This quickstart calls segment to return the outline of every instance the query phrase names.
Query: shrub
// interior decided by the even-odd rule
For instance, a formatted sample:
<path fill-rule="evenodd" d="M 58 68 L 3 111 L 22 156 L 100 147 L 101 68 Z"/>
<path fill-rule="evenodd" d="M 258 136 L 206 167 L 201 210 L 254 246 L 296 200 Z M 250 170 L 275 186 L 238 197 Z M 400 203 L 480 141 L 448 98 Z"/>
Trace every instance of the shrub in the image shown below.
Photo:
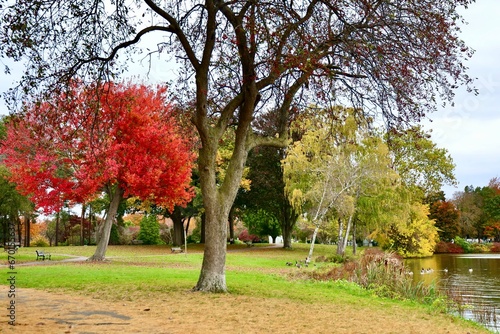
<path fill-rule="evenodd" d="M 161 243 L 160 232 L 160 227 L 156 217 L 156 215 L 146 215 L 141 219 L 140 226 L 140 231 L 138 236 L 139 240 L 142 240 L 143 244 L 148 245 L 156 245 Z"/>
<path fill-rule="evenodd" d="M 434 252 L 439 254 L 442 253 L 449 253 L 449 250 L 448 243 L 443 241 L 439 241 L 436 245 L 435 247 L 435 251 Z"/>
<path fill-rule="evenodd" d="M 245 229 L 239 234 L 238 239 L 244 242 L 251 242 L 255 243 L 260 242 L 260 241 L 259 237 L 255 235 L 249 234 L 247 229 Z"/>
<path fill-rule="evenodd" d="M 465 253 L 464 249 L 459 245 L 455 243 L 448 243 L 448 253 L 459 254 Z"/>
<path fill-rule="evenodd" d="M 471 253 L 472 251 L 472 249 L 471 244 L 464 239 L 458 236 L 454 238 L 455 244 L 459 245 L 463 250 L 464 253 Z"/>
<path fill-rule="evenodd" d="M 340 263 L 345 263 L 352 260 L 353 259 L 348 256 L 344 256 L 337 254 L 333 254 L 335 255 L 326 256 L 322 255 L 317 257 L 315 261 L 316 262 L 321 262 Z"/>
<path fill-rule="evenodd" d="M 326 272 L 312 272 L 313 278 L 321 280 L 337 280 L 342 279 L 356 283 L 366 289 L 373 291 L 379 296 L 397 299 L 403 299 L 417 300 L 430 305 L 441 304 L 435 301 L 442 297 L 435 287 L 435 285 L 426 285 L 422 282 L 418 283 L 414 283 L 412 276 L 407 272 L 407 268 L 404 265 L 401 257 L 394 253 L 386 253 L 376 249 L 368 249 L 358 261 L 347 261 L 341 266 L 333 268 Z"/>
<path fill-rule="evenodd" d="M 490 250 L 491 252 L 500 253 L 500 243 L 494 243 L 491 248 Z"/>
<path fill-rule="evenodd" d="M 47 239 L 42 236 L 39 235 L 38 237 L 34 238 L 35 239 L 31 242 L 30 246 L 35 247 L 49 247 L 49 243 Z"/>
<path fill-rule="evenodd" d="M 487 245 L 483 243 L 475 243 L 471 245 L 471 251 L 474 253 L 486 253 L 490 252 L 490 247 Z"/>
<path fill-rule="evenodd" d="M 448 242 L 441 241 L 436 245 L 435 249 L 435 253 L 447 253 L 460 254 L 464 253 L 464 249 L 459 244 Z"/>

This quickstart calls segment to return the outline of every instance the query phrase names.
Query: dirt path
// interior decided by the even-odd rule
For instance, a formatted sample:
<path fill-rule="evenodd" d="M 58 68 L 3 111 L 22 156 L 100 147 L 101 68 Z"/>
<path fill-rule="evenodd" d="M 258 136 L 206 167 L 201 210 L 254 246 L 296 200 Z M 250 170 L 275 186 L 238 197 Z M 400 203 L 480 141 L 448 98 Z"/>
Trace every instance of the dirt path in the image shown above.
<path fill-rule="evenodd" d="M 189 292 L 161 294 L 152 300 L 145 299 L 133 302 L 102 300 L 80 295 L 49 292 L 31 289 L 19 289 L 16 298 L 16 326 L 10 326 L 2 315 L 0 322 L 0 333 L 78 333 L 82 334 L 101 333 L 237 333 L 330 333 L 351 334 L 396 333 L 448 334 L 485 333 L 485 331 L 475 330 L 464 331 L 450 318 L 434 316 L 420 313 L 410 314 L 388 304 L 386 308 L 380 305 L 369 310 L 361 310 L 354 305 L 316 304 L 312 305 L 298 304 L 287 299 L 261 298 L 229 295 L 214 295 Z M 7 305 L 8 301 L 5 291 L 0 292 L 0 305 Z"/>

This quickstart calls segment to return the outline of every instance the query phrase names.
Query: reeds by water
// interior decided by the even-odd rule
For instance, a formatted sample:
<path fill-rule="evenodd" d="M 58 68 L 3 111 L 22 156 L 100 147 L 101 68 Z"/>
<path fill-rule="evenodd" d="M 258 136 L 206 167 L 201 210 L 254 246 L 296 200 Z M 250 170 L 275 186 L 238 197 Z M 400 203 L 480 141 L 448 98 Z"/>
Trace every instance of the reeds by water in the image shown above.
<path fill-rule="evenodd" d="M 473 320 L 486 326 L 496 329 L 500 334 L 500 327 L 499 318 L 500 310 L 497 306 L 487 302 L 479 298 L 474 298 L 474 292 L 465 290 L 463 287 L 451 286 L 444 285 L 443 291 L 446 295 L 449 302 L 449 307 L 451 311 L 463 317 L 467 314 L 470 314 Z"/>
<path fill-rule="evenodd" d="M 412 300 L 431 305 L 437 311 L 457 314 L 463 317 L 466 312 L 472 314 L 472 319 L 490 328 L 499 329 L 498 317 L 499 311 L 496 306 L 472 299 L 472 291 L 463 291 L 456 287 L 449 287 L 439 288 L 438 282 L 427 284 L 421 281 L 417 282 L 413 281 L 413 274 L 404 266 L 403 259 L 395 253 L 386 252 L 376 249 L 367 249 L 358 260 L 350 259 L 343 261 L 335 261 L 341 264 L 326 271 L 318 271 L 312 272 L 313 278 L 321 280 L 337 280 L 342 279 L 354 282 L 361 286 L 375 292 L 378 296 L 402 300 Z"/>
<path fill-rule="evenodd" d="M 373 290 L 378 295 L 385 297 L 404 300 L 416 300 L 428 304 L 433 304 L 436 300 L 440 300 L 444 297 L 438 290 L 435 284 L 428 285 L 421 283 L 413 283 L 412 275 L 404 265 L 401 257 L 394 253 L 383 252 L 377 249 L 368 249 L 364 253 L 357 261 L 352 260 L 344 262 L 341 266 L 333 268 L 326 272 L 318 273 L 312 273 L 314 278 L 323 280 L 328 279 L 343 279 L 354 282 L 367 289 Z"/>

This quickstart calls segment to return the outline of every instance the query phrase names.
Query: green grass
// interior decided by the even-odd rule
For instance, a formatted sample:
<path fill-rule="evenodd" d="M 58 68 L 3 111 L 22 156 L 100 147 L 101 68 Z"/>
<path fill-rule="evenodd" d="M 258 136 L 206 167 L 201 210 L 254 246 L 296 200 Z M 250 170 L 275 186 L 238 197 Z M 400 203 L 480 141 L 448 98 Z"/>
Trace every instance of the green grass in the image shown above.
<path fill-rule="evenodd" d="M 134 294 L 146 291 L 153 293 L 190 290 L 196 283 L 200 272 L 203 256 L 203 245 L 189 245 L 187 254 L 172 254 L 169 246 L 109 246 L 107 253 L 108 262 L 98 263 L 83 262 L 73 263 L 56 261 L 70 257 L 83 256 L 87 257 L 93 254 L 95 247 L 77 246 L 36 248 L 53 254 L 54 260 L 37 266 L 16 266 L 18 287 L 56 290 L 77 291 L 86 294 L 97 294 L 114 299 L 134 298 Z M 294 249 L 289 250 L 281 248 L 263 248 L 269 245 L 258 245 L 250 250 L 244 245 L 230 245 L 226 263 L 227 271 L 227 282 L 230 292 L 234 294 L 265 297 L 270 295 L 302 300 L 306 302 L 321 301 L 330 302 L 343 291 L 348 295 L 354 294 L 372 299 L 371 293 L 352 284 L 340 284 L 344 288 L 338 289 L 339 283 L 329 282 L 317 282 L 301 279 L 298 274 L 318 269 L 312 267 L 299 269 L 294 266 L 286 266 L 285 262 L 293 262 L 305 259 L 310 245 L 296 244 Z M 15 256 L 17 264 L 36 261 L 35 248 L 20 248 Z M 317 244 L 315 248 L 315 257 L 334 253 L 334 247 Z M 0 257 L 7 264 L 7 253 L 4 257 Z"/>

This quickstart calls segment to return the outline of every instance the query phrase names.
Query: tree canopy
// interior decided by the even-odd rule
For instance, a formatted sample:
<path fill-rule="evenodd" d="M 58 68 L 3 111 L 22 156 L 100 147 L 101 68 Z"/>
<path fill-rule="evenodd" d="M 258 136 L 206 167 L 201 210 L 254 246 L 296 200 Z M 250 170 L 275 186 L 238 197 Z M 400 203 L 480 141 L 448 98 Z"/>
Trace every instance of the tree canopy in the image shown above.
<path fill-rule="evenodd" d="M 455 167 L 452 159 L 447 150 L 443 148 L 438 148 L 436 144 L 431 140 L 431 136 L 429 132 L 425 132 L 421 126 L 412 126 L 414 127 L 400 131 L 393 129 L 386 136 L 388 145 L 393 155 L 392 167 L 400 176 L 404 184 L 408 187 L 412 187 L 416 192 L 421 193 L 416 195 L 422 197 L 426 195 L 431 196 L 439 192 L 444 184 L 453 185 L 457 183 L 453 172 Z"/>

